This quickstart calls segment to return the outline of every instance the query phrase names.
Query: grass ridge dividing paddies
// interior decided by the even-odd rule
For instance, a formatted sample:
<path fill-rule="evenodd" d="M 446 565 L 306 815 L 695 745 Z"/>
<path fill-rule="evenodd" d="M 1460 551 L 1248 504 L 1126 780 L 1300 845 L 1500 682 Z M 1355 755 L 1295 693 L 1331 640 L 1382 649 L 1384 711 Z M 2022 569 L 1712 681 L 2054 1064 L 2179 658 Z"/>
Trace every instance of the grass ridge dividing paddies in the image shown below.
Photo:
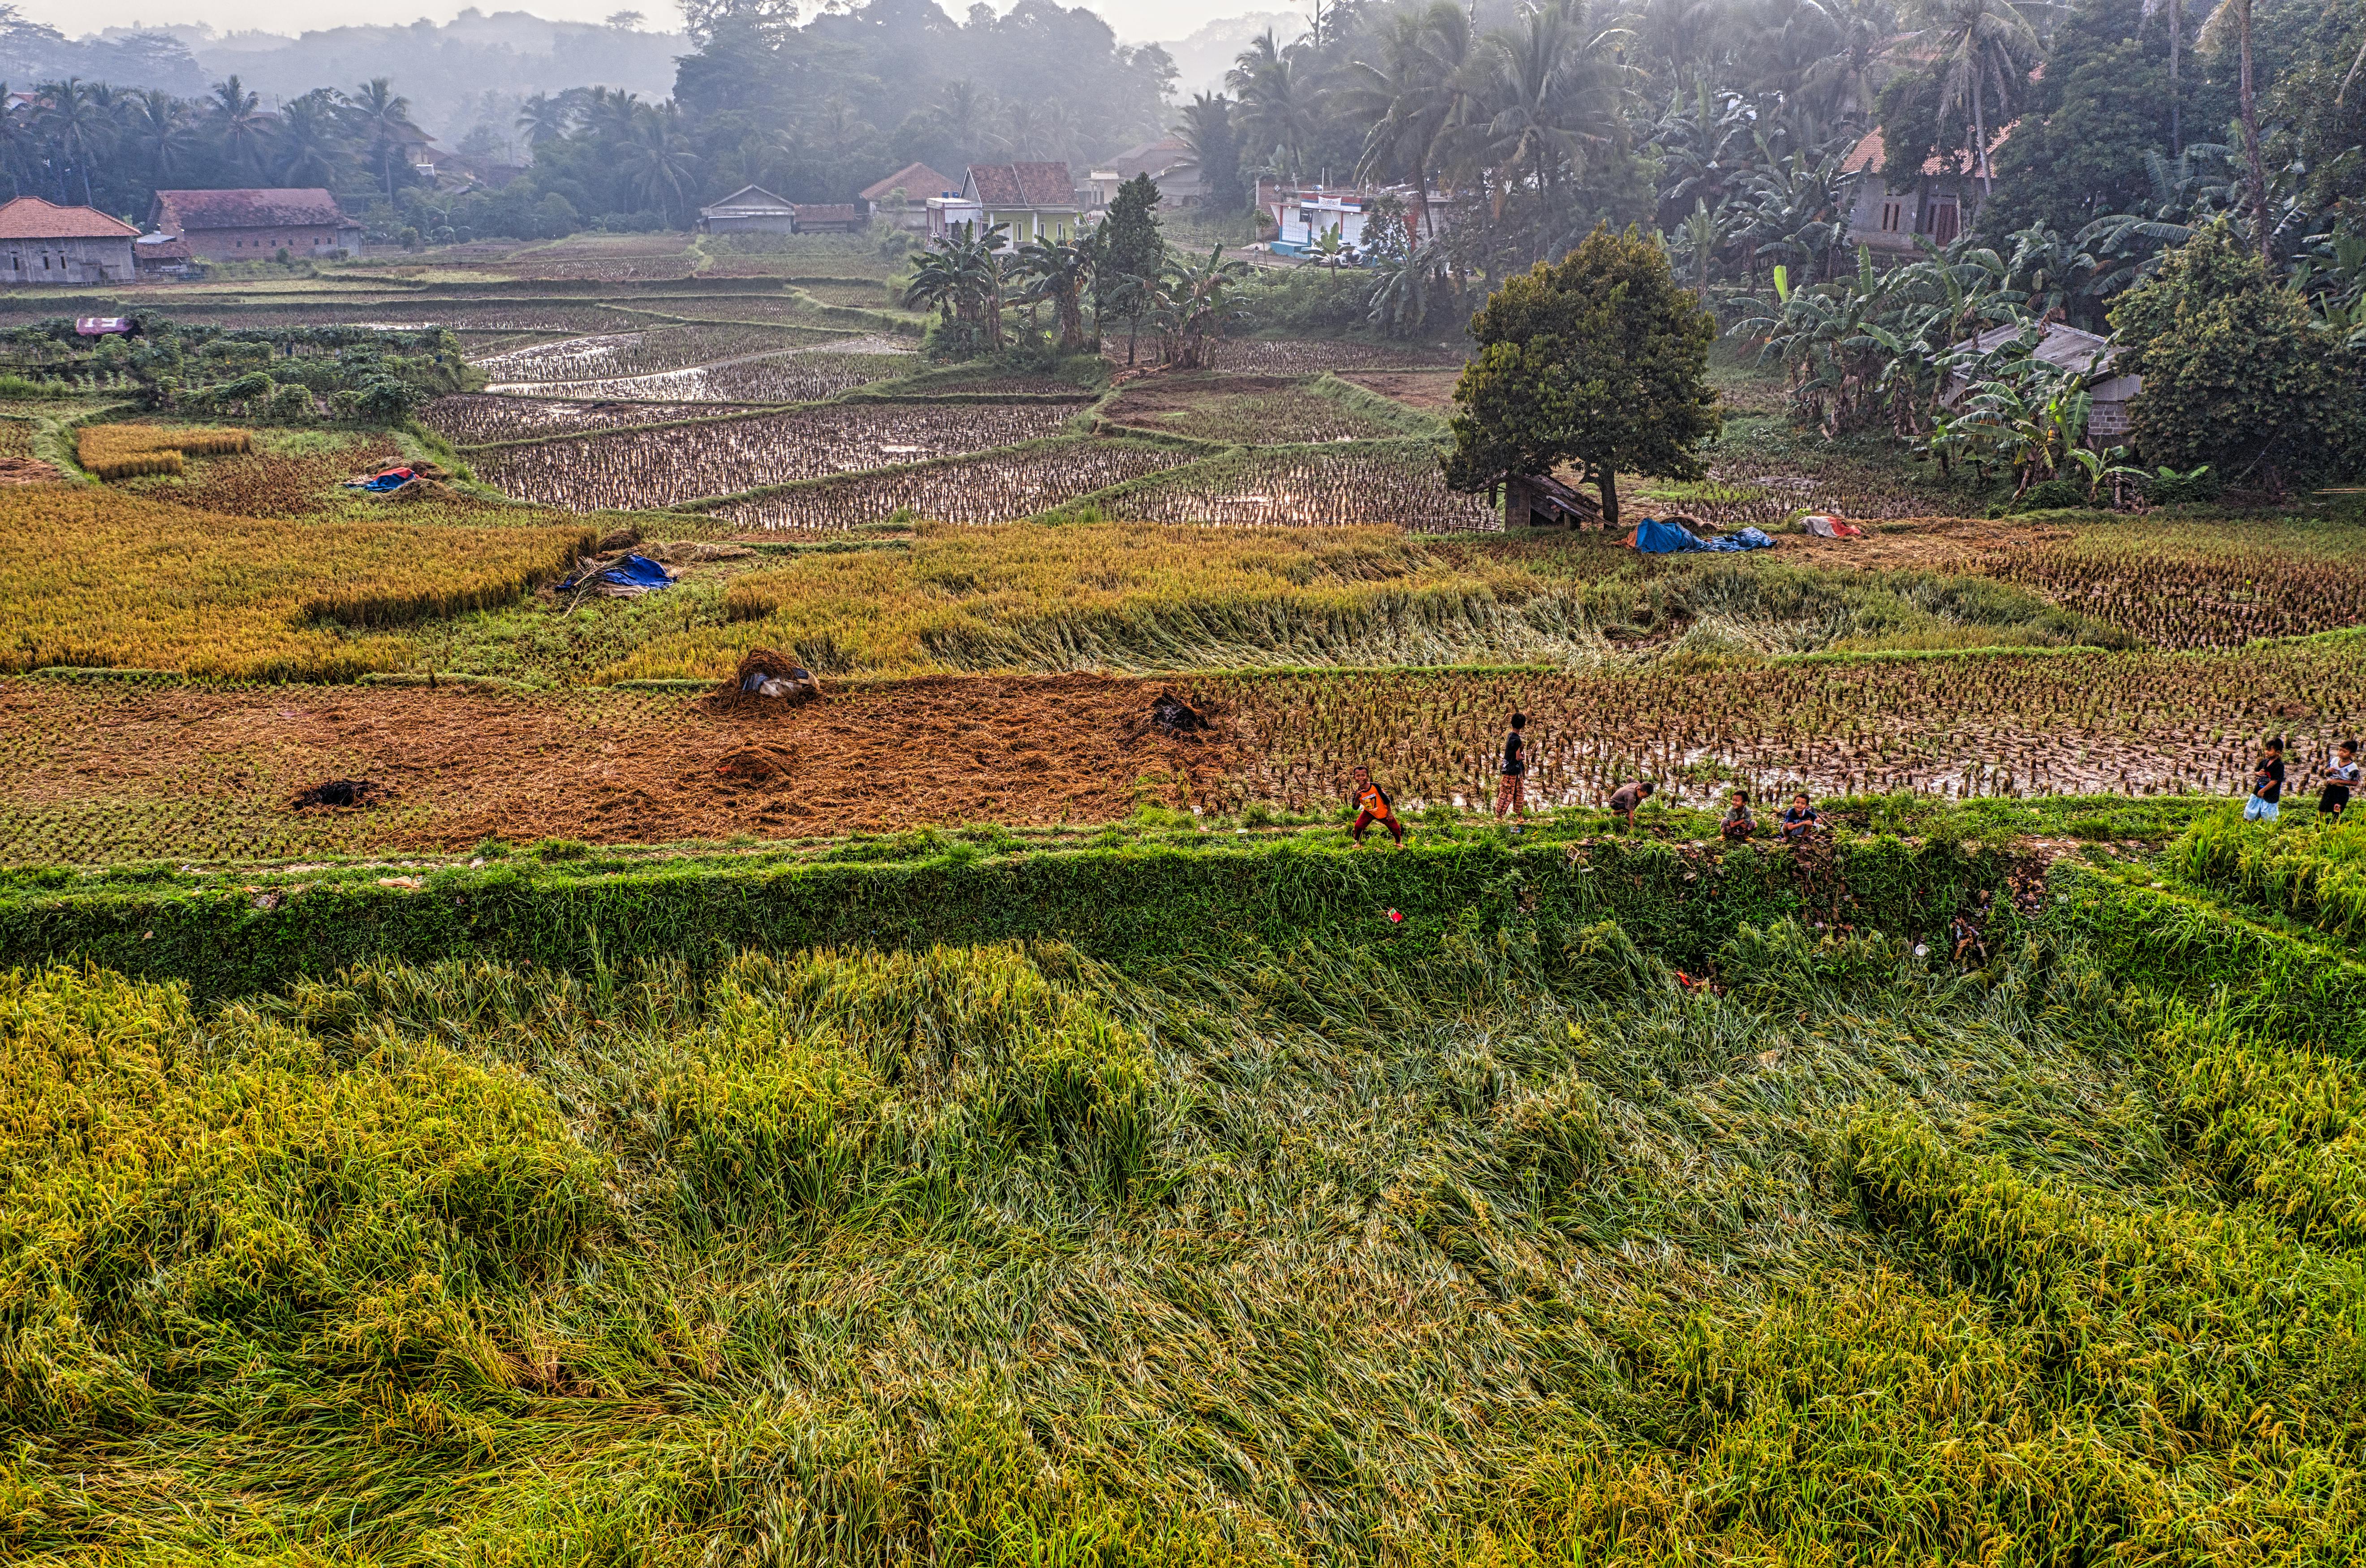
<path fill-rule="evenodd" d="M 253 432 L 235 427 L 193 428 L 127 423 L 84 425 L 76 432 L 76 462 L 102 481 L 153 474 L 178 474 L 184 471 L 184 458 L 253 451 Z"/>

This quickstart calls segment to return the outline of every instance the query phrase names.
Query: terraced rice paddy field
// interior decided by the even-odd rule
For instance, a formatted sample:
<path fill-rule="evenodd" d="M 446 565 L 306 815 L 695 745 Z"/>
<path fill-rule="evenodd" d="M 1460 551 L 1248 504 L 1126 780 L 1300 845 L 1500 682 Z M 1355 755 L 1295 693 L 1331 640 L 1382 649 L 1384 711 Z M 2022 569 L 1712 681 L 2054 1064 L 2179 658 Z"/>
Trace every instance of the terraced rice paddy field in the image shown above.
<path fill-rule="evenodd" d="M 1377 343 L 1231 344 L 1211 373 L 1117 378 L 1106 363 L 927 368 L 894 321 L 844 320 L 877 248 L 723 243 L 612 235 L 390 261 L 357 298 L 211 291 L 225 318 L 464 319 L 490 386 L 432 402 L 416 428 L 221 426 L 160 471 L 83 483 L 74 454 L 120 462 L 197 427 L 93 394 L 0 410 L 0 457 L 33 479 L 0 491 L 0 1557 L 12 1563 L 795 1562 L 1474 1568 L 1713 1562 L 2337 1563 L 2366 1543 L 2366 1229 L 2359 1220 L 2366 828 L 2314 818 L 2325 755 L 2366 725 L 2366 520 L 2342 497 L 2233 515 L 1960 517 L 1944 485 L 1747 414 L 1699 487 L 1639 487 L 1645 507 L 1765 520 L 1778 547 L 1746 557 L 1636 558 L 1597 535 L 1512 536 L 1436 479 L 1434 415 L 1450 355 Z M 2282 820 L 2244 824 L 2235 806 L 2264 735 L 2293 759 Z M 1389 789 L 1410 846 L 1343 833 L 1356 764 Z M 1528 716 L 1526 832 L 1491 816 L 1511 712 Z M 581 574 L 637 549 L 678 574 L 662 592 L 603 598 Z M 797 706 L 738 689 L 749 658 L 817 671 L 823 700 Z M 1875 520 L 1857 543 L 1783 530 L 1802 500 Z M 1795 789 L 1820 800 L 1821 831 L 1786 846 L 1766 818 Z M 400 501 L 338 482 L 396 460 L 431 472 Z M 1639 777 L 1662 785 L 1628 831 L 1605 797 Z M 1759 802 L 1750 842 L 1715 832 L 1734 787 Z"/>

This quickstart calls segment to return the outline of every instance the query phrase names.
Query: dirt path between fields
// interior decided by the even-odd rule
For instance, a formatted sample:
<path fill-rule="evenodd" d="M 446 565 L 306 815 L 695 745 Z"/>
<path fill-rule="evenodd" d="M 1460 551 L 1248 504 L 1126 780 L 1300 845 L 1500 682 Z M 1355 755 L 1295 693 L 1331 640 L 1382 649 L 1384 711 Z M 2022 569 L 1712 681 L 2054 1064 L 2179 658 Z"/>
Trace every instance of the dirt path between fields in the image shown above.
<path fill-rule="evenodd" d="M 820 705 L 784 709 L 755 699 L 718 700 L 692 694 L 607 692 L 532 696 L 456 688 L 158 686 L 0 681 L 0 725 L 29 737 L 0 786 L 0 803 L 36 807 L 70 800 L 151 798 L 201 773 L 232 809 L 279 809 L 298 792 L 332 779 L 366 779 L 385 787 L 388 847 L 457 850 L 490 836 L 514 842 L 556 836 L 601 842 L 657 842 L 749 833 L 773 838 L 986 821 L 1015 826 L 1102 822 L 1126 817 L 1144 795 L 1172 803 L 1177 782 L 1215 784 L 1234 762 L 1228 728 L 1208 738 L 1177 739 L 1146 725 L 1163 682 L 1089 675 L 931 677 L 836 694 Z"/>

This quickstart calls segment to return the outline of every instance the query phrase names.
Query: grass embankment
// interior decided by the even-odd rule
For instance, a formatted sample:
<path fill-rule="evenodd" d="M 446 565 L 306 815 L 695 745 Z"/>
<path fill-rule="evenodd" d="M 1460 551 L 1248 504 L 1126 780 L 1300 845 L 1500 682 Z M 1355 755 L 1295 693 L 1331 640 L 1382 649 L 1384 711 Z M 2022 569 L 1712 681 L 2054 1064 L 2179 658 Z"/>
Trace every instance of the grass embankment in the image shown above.
<path fill-rule="evenodd" d="M 591 857 L 581 845 L 388 880 L 379 868 L 190 877 L 158 868 L 95 878 L 66 873 L 18 873 L 0 897 L 0 963 L 34 964 L 77 955 L 143 976 L 180 978 L 208 996 L 234 995 L 386 955 L 422 963 L 467 954 L 573 967 L 647 959 L 704 966 L 745 947 L 776 951 L 845 943 L 896 945 L 1057 940 L 1110 961 L 1135 963 L 1191 952 L 1214 959 L 1253 945 L 1281 951 L 1310 940 L 1380 953 L 1428 949 L 1455 933 L 1502 932 L 1536 920 L 1556 929 L 1613 916 L 1676 961 L 1703 965 L 1741 923 L 1793 917 L 1937 937 L 1955 910 L 1983 900 L 2003 874 L 2006 855 L 1944 841 L 1916 847 L 1888 837 L 1842 842 L 1830 870 L 1804 870 L 1772 845 L 1718 852 L 1652 841 L 1508 844 L 1496 837 L 1436 841 L 1399 853 L 1341 853 L 1331 843 L 1117 842 L 1056 853 L 1025 852 L 1024 840 L 921 835 L 844 845 L 814 857 L 614 861 Z"/>
<path fill-rule="evenodd" d="M 417 525 L 397 521 L 301 523 L 211 513 L 85 488 L 39 487 L 0 490 L 0 528 L 14 543 L 0 571 L 0 671 L 23 671 L 53 664 L 168 669 L 224 679 L 348 679 L 366 671 L 401 668 L 411 654 L 405 639 L 368 629 L 499 604 L 557 575 L 593 537 L 580 523 L 536 527 Z"/>
<path fill-rule="evenodd" d="M 2337 1192 L 2358 1084 L 2318 1040 L 2259 1049 L 2117 975 L 2108 949 L 2143 950 L 2150 914 L 2098 887 L 2082 926 L 2025 941 L 1998 921 L 1986 966 L 1962 975 L 1888 937 L 1735 925 L 1715 940 L 1723 995 L 1687 990 L 1617 922 L 1575 918 L 1478 863 L 1409 941 L 1365 908 L 1384 876 L 1426 876 L 1446 862 L 1415 854 L 1314 866 L 1277 902 L 1284 942 L 1194 950 L 1192 924 L 1117 963 L 1053 943 L 748 955 L 704 972 L 579 951 L 571 974 L 492 963 L 382 964 L 213 1009 L 100 972 L 58 970 L 0 981 L 0 1263 L 19 1281 L 0 1371 L 14 1556 L 694 1562 L 734 1554 L 856 1562 L 1514 1565 L 1707 1561 L 2341 1562 L 2366 1536 L 2359 1269 Z M 2248 985 L 2249 953 L 2189 953 L 2198 992 Z M 1706 907 L 1707 890 L 1637 863 L 1664 897 Z"/>

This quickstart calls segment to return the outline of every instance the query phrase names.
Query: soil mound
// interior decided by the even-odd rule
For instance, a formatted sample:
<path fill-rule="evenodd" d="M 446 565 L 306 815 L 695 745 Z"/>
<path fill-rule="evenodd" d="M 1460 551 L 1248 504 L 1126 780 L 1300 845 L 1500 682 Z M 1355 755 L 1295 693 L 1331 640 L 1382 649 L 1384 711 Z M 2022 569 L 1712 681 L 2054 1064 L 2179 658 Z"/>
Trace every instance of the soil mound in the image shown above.
<path fill-rule="evenodd" d="M 1161 688 L 1153 696 L 1147 706 L 1125 727 L 1126 739 L 1132 741 L 1153 736 L 1194 742 L 1212 736 L 1218 730 L 1223 715 L 1217 705 L 1206 702 L 1195 705 L 1189 698 L 1171 688 Z"/>
<path fill-rule="evenodd" d="M 289 803 L 291 809 L 301 809 L 320 807 L 346 808 L 364 807 L 382 798 L 386 792 L 381 784 L 367 779 L 336 779 L 324 782 L 297 794 Z"/>
<path fill-rule="evenodd" d="M 725 755 L 716 764 L 715 772 L 721 778 L 747 784 L 765 784 L 787 778 L 795 761 L 794 750 L 775 746 L 759 744 L 738 748 Z"/>

